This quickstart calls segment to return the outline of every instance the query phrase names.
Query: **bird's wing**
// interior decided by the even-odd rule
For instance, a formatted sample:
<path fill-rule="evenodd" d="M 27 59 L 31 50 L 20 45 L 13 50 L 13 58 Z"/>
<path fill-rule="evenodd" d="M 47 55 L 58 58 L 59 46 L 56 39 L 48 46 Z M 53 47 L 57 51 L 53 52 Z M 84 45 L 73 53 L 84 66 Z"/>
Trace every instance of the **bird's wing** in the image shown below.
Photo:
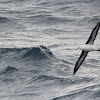
<path fill-rule="evenodd" d="M 82 64 L 86 57 L 88 53 L 88 51 L 82 51 L 82 52 L 77 62 L 76 61 L 76 65 L 75 65 L 73 74 L 75 74 L 79 68 L 81 64 Z"/>
<path fill-rule="evenodd" d="M 87 42 L 85 43 L 88 44 L 93 44 L 95 39 L 96 39 L 97 34 L 100 27 L 100 21 L 94 28 L 92 31 L 92 32 Z"/>

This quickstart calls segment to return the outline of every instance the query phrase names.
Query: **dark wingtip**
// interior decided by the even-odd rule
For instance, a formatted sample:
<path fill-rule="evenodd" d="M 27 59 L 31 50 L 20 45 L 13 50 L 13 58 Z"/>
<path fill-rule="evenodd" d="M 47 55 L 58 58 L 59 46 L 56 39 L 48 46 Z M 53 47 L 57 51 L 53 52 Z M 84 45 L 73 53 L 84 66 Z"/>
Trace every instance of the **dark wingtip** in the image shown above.
<path fill-rule="evenodd" d="M 96 25 L 100 25 L 100 21 L 99 23 Z"/>
<path fill-rule="evenodd" d="M 73 72 L 73 75 L 75 75 L 75 72 Z"/>
<path fill-rule="evenodd" d="M 77 69 L 75 65 L 75 67 L 73 73 L 74 76 L 78 70 L 78 67 Z"/>
<path fill-rule="evenodd" d="M 77 70 L 74 69 L 73 74 L 74 76 L 77 71 Z"/>

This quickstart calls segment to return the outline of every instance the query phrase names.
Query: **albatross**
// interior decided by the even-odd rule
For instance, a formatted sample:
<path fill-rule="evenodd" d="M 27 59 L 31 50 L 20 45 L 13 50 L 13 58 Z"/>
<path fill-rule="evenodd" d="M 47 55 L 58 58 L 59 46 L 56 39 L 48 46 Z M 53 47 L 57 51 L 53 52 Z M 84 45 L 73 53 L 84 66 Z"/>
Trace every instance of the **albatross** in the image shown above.
<path fill-rule="evenodd" d="M 75 74 L 85 59 L 88 54 L 88 52 L 93 51 L 100 51 L 100 48 L 94 46 L 93 43 L 94 45 L 94 40 L 95 40 L 100 27 L 100 21 L 94 28 L 91 33 L 91 34 L 89 38 L 85 44 L 80 46 L 76 49 L 74 50 L 79 50 L 77 49 L 82 50 L 82 52 L 78 60 L 75 65 L 73 74 Z"/>

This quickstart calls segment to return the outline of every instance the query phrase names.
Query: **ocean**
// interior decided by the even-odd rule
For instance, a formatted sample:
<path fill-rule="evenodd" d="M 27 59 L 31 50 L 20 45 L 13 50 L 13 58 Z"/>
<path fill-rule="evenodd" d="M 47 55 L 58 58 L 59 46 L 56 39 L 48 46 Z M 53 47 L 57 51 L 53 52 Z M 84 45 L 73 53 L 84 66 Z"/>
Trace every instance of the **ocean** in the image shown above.
<path fill-rule="evenodd" d="M 90 52 L 85 60 L 75 75 L 73 75 L 73 71 L 76 62 L 81 54 L 81 50 L 74 50 L 80 45 L 85 44 L 89 37 L 93 29 L 98 22 L 100 22 L 100 0 L 0 0 L 0 100 L 100 100 L 100 51 Z M 99 31 L 96 39 L 94 45 L 100 47 L 100 31 Z"/>

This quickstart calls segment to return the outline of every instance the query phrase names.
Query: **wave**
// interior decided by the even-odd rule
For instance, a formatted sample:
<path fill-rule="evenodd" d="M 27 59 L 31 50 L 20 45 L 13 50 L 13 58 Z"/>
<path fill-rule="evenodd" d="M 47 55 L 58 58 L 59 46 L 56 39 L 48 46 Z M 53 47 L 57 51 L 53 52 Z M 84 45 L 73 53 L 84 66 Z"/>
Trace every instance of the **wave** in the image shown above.
<path fill-rule="evenodd" d="M 93 26 L 93 25 L 98 23 L 99 21 L 100 23 L 100 16 L 94 16 L 90 17 L 85 17 L 79 21 L 79 25 L 86 25 L 87 24 L 88 25 L 89 24 Z"/>
<path fill-rule="evenodd" d="M 39 60 L 50 59 L 52 56 L 53 58 L 53 55 L 51 51 L 44 46 L 40 45 L 42 46 L 36 47 L 31 48 L 27 50 L 26 50 L 25 54 L 21 57 L 24 58 L 30 58 L 35 60 Z"/>
<path fill-rule="evenodd" d="M 56 11 L 60 11 L 61 12 L 69 10 L 71 7 L 62 7 L 60 8 Z"/>
<path fill-rule="evenodd" d="M 60 17 L 56 17 L 49 15 L 43 14 L 45 15 L 39 15 L 28 17 L 28 21 L 31 21 L 31 23 L 39 24 L 43 23 L 44 24 L 53 24 L 60 23 L 73 22 L 74 20 L 69 18 L 65 18 L 64 16 L 64 18 Z"/>
<path fill-rule="evenodd" d="M 82 98 L 80 95 L 80 94 L 83 95 L 84 95 L 88 92 L 90 91 L 87 90 L 81 90 L 83 91 L 74 92 L 76 93 L 71 93 L 67 95 L 59 96 L 49 100 L 80 100 L 78 99 L 74 99 L 72 98 L 76 98 L 80 96 L 81 98 L 79 98 L 82 100 Z"/>
<path fill-rule="evenodd" d="M 0 28 L 0 32 L 11 32 L 17 30 L 15 31 L 19 30 L 27 28 L 26 27 L 20 23 L 19 23 L 17 18 L 12 17 L 8 17 L 2 16 L 4 17 L 0 16 L 0 24 L 1 22 Z M 5 13 L 9 15 L 9 13 L 10 15 L 12 11 L 8 11 L 10 10 L 6 11 L 5 9 Z M 5 29 L 6 27 L 6 31 Z M 14 11 L 14 13 L 15 13 L 15 12 Z"/>
<path fill-rule="evenodd" d="M 5 54 L 8 58 L 8 59 L 13 58 L 17 58 L 17 60 L 20 59 L 20 60 L 23 59 L 38 60 L 50 59 L 54 57 L 53 53 L 49 50 L 51 49 L 46 48 L 45 46 L 41 45 L 42 46 L 27 48 L 0 48 L 0 55 L 2 58 Z"/>
<path fill-rule="evenodd" d="M 48 81 L 46 80 L 51 81 L 52 79 L 54 83 L 52 84 L 58 84 L 59 85 L 63 84 L 64 86 L 68 86 L 68 85 L 72 86 L 74 84 L 81 84 L 89 82 L 91 82 L 95 79 L 93 78 L 83 77 L 80 79 L 76 78 L 76 79 L 68 77 L 64 78 L 66 77 L 61 77 L 55 76 L 51 75 L 53 76 L 45 75 L 41 75 L 33 77 L 30 81 L 33 82 L 34 81 L 38 82 L 37 81 L 43 82 L 41 81 Z"/>
<path fill-rule="evenodd" d="M 91 86 L 87 88 L 81 89 L 71 92 L 70 92 L 66 95 L 58 96 L 54 98 L 50 99 L 51 100 L 81 100 L 79 99 L 84 100 L 96 100 L 97 97 L 98 99 L 99 100 L 100 98 L 100 94 L 99 96 L 100 92 L 99 86 L 100 86 L 100 85 L 98 85 L 96 86 Z M 76 99 L 73 99 L 74 98 Z"/>
<path fill-rule="evenodd" d="M 58 84 L 59 85 L 63 84 L 64 85 L 68 85 L 72 80 L 69 78 L 61 78 L 53 76 L 45 75 L 41 75 L 39 76 L 33 77 L 31 80 L 31 82 L 36 81 L 34 82 L 38 81 L 42 82 L 43 81 L 54 81 L 53 84 Z"/>
<path fill-rule="evenodd" d="M 0 23 L 9 22 L 11 20 L 6 17 L 0 17 Z"/>
<path fill-rule="evenodd" d="M 54 1 L 44 1 L 39 3 L 39 5 L 46 6 L 56 5 L 60 5 L 63 6 L 61 5 L 71 4 L 72 2 L 71 0 L 71 2 L 67 0 L 68 1 L 62 1 L 58 0 L 60 1 L 56 0 L 52 0 Z"/>
<path fill-rule="evenodd" d="M 13 1 L 9 0 L 3 0 L 5 1 L 1 0 L 0 3 L 7 4 L 7 3 L 11 3 Z"/>
<path fill-rule="evenodd" d="M 16 68 L 11 66 L 7 66 L 3 71 L 2 74 L 10 74 L 17 71 L 19 70 L 17 69 Z"/>

